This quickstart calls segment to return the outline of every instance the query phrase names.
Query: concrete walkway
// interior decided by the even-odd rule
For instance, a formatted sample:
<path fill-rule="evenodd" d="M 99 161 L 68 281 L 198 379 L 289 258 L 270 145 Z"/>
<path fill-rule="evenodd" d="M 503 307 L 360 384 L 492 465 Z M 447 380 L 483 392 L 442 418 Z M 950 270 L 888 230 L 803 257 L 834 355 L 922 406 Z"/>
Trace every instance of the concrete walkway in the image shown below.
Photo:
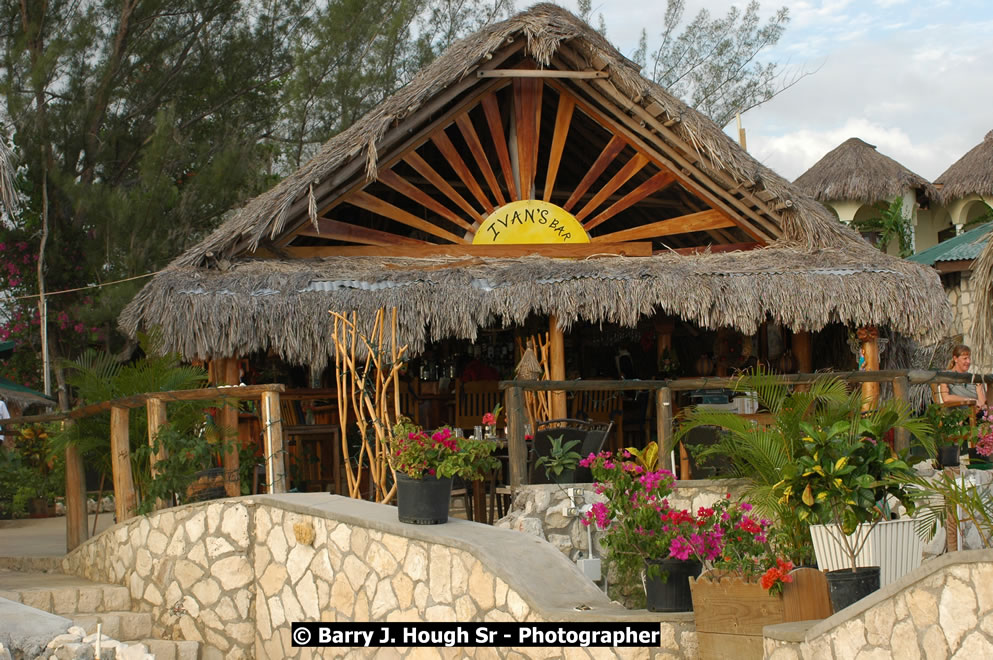
<path fill-rule="evenodd" d="M 0 520 L 0 557 L 60 557 L 66 555 L 66 518 L 62 516 L 34 519 Z M 105 512 L 100 514 L 97 523 L 97 534 L 113 525 L 113 513 Z M 96 514 L 89 514 L 87 529 L 92 531 Z"/>

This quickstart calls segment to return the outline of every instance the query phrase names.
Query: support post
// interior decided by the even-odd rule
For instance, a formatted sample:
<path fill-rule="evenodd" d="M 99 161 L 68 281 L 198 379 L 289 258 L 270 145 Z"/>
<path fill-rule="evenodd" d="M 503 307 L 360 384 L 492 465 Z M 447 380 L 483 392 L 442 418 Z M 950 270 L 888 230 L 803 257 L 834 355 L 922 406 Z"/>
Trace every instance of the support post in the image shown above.
<path fill-rule="evenodd" d="M 556 316 L 549 315 L 549 344 L 550 380 L 565 380 L 564 334 Z M 565 391 L 553 391 L 550 396 L 551 404 L 551 419 L 560 419 L 568 417 Z"/>
<path fill-rule="evenodd" d="M 663 387 L 656 391 L 656 411 L 659 463 L 661 467 L 670 471 L 674 471 L 671 456 L 673 432 L 672 423 L 673 419 L 672 402 L 672 393 L 669 387 Z"/>
<path fill-rule="evenodd" d="M 134 488 L 130 456 L 129 437 L 129 412 L 128 408 L 113 406 L 111 410 L 110 432 L 112 468 L 115 499 L 115 510 L 118 524 L 134 516 L 136 512 L 136 496 Z"/>
<path fill-rule="evenodd" d="M 857 335 L 862 344 L 862 350 L 864 357 L 864 371 L 879 371 L 878 331 L 877 327 L 869 326 L 857 330 Z M 866 381 L 862 386 L 863 402 L 863 410 L 874 410 L 878 404 L 880 388 L 879 383 Z"/>
<path fill-rule="evenodd" d="M 808 374 L 813 372 L 812 354 L 812 347 L 811 332 L 804 330 L 797 330 L 792 333 L 791 346 L 792 352 L 797 364 L 797 372 L 800 373 Z M 801 391 L 805 391 L 809 390 L 809 385 L 797 385 L 794 390 Z"/>
<path fill-rule="evenodd" d="M 222 438 L 225 492 L 228 497 L 236 497 L 241 495 L 239 472 L 238 433 L 238 399 L 225 399 L 219 414 L 219 424 Z M 240 362 L 237 357 L 230 357 L 219 361 L 221 365 L 219 373 L 215 372 L 219 379 L 219 385 L 237 386 L 239 382 L 239 370 Z"/>
<path fill-rule="evenodd" d="M 527 453 L 524 427 L 526 416 L 523 393 L 520 387 L 509 387 L 506 394 L 507 406 L 509 473 L 510 485 L 513 491 L 527 483 Z"/>
<path fill-rule="evenodd" d="M 73 550 L 88 538 L 85 478 L 85 472 L 82 456 L 77 447 L 71 445 L 66 447 L 65 457 L 66 461 L 66 548 L 67 552 Z"/>
<path fill-rule="evenodd" d="M 167 423 L 166 403 L 161 399 L 154 398 L 146 401 L 148 436 L 149 447 L 152 447 L 161 427 Z M 165 448 L 160 444 L 158 451 L 150 455 L 150 473 L 153 478 L 158 474 L 157 463 L 165 459 L 167 455 Z M 169 503 L 161 499 L 156 499 L 156 510 L 160 510 L 168 507 Z"/>
<path fill-rule="evenodd" d="M 285 461 L 280 406 L 280 396 L 278 392 L 262 392 L 261 397 L 261 419 L 265 448 L 266 483 L 268 493 L 286 493 Z"/>
<path fill-rule="evenodd" d="M 905 404 L 909 404 L 909 379 L 905 376 L 897 376 L 893 381 L 893 389 L 894 397 Z M 908 430 L 904 428 L 896 428 L 894 436 L 894 449 L 898 451 L 903 451 L 909 449 L 910 439 L 910 434 Z"/>

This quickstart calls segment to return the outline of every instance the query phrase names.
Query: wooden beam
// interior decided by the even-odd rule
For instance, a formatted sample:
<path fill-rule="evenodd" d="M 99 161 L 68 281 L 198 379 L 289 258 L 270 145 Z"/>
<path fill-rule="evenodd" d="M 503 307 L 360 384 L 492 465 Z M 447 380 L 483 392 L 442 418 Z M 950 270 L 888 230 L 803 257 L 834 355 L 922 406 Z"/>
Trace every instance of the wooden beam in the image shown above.
<path fill-rule="evenodd" d="M 648 158 L 637 152 L 593 197 L 574 217 L 581 221 L 602 204 L 617 190 L 622 186 L 648 163 Z"/>
<path fill-rule="evenodd" d="M 893 392 L 893 396 L 907 405 L 909 405 L 909 379 L 905 376 L 898 376 L 892 380 Z M 894 449 L 899 452 L 908 450 L 910 445 L 910 432 L 905 428 L 896 428 L 894 435 Z"/>
<path fill-rule="evenodd" d="M 560 92 L 553 133 L 553 138 L 548 160 L 543 200 L 549 202 L 554 189 L 554 185 L 557 175 L 573 114 L 575 103 L 571 95 Z"/>
<path fill-rule="evenodd" d="M 963 260 L 943 261 L 936 262 L 931 266 L 941 274 L 967 271 L 972 270 L 975 259 L 961 259 Z"/>
<path fill-rule="evenodd" d="M 85 483 L 85 469 L 82 454 L 76 445 L 67 445 L 65 453 L 66 467 L 66 495 L 65 499 L 66 515 L 66 551 L 69 552 L 88 539 L 87 510 L 87 501 Z"/>
<path fill-rule="evenodd" d="M 280 407 L 280 396 L 278 392 L 264 392 L 261 396 L 260 409 L 264 443 L 267 493 L 287 493 L 287 486 L 285 472 L 285 450 L 283 444 L 283 437 Z"/>
<path fill-rule="evenodd" d="M 118 523 L 126 521 L 136 514 L 136 497 L 132 473 L 129 439 L 129 409 L 113 405 L 111 409 L 110 430 L 112 474 L 114 489 L 116 518 Z"/>
<path fill-rule="evenodd" d="M 574 190 L 572 194 L 563 206 L 568 212 L 590 187 L 601 175 L 608 166 L 623 150 L 628 145 L 619 134 L 614 134 L 611 138 L 587 173 Z"/>
<path fill-rule="evenodd" d="M 473 231 L 473 226 L 453 211 L 439 202 L 422 190 L 408 181 L 391 169 L 380 170 L 378 177 L 380 181 L 428 209 L 433 211 L 442 217 L 452 222 L 466 231 Z"/>
<path fill-rule="evenodd" d="M 403 161 L 415 169 L 419 174 L 423 176 L 447 197 L 465 211 L 474 219 L 474 223 L 483 221 L 486 217 L 477 210 L 460 194 L 429 164 L 416 152 L 411 151 L 403 156 Z"/>
<path fill-rule="evenodd" d="M 496 208 L 486 195 L 448 136 L 444 129 L 440 129 L 431 135 L 430 139 L 443 155 L 457 175 L 483 207 L 487 214 L 491 213 Z"/>
<path fill-rule="evenodd" d="M 285 248 L 293 258 L 319 258 L 335 256 L 371 256 L 425 258 L 445 256 L 460 256 L 502 258 L 512 258 L 530 255 L 564 258 L 583 258 L 600 255 L 616 255 L 632 257 L 643 257 L 652 255 L 652 246 L 650 242 L 621 242 L 613 243 L 598 242 L 587 244 L 576 243 L 556 244 L 504 244 L 496 245 L 448 244 L 428 245 L 415 247 L 407 246 L 306 246 Z"/>
<path fill-rule="evenodd" d="M 546 78 L 581 79 L 608 78 L 609 73 L 601 71 L 550 70 L 501 69 L 492 69 L 483 71 L 476 71 L 477 78 Z"/>
<path fill-rule="evenodd" d="M 222 455 L 225 478 L 224 483 L 227 497 L 236 497 L 241 495 L 240 482 L 240 472 L 238 442 L 238 398 L 231 398 L 223 401 L 219 414 L 219 427 L 222 446 L 224 450 Z M 219 361 L 218 385 L 237 386 L 240 382 L 240 360 L 236 357 L 230 357 Z M 235 393 L 236 389 L 226 387 L 228 393 Z"/>
<path fill-rule="evenodd" d="M 564 333 L 555 314 L 549 316 L 549 379 L 554 380 L 565 380 Z M 565 391 L 552 391 L 550 399 L 551 419 L 557 419 L 568 418 Z"/>
<path fill-rule="evenodd" d="M 643 183 L 589 221 L 584 224 L 584 228 L 588 231 L 644 199 L 671 185 L 675 180 L 675 176 L 669 171 L 663 170 Z"/>
<path fill-rule="evenodd" d="M 735 226 L 734 222 L 721 211 L 713 210 L 708 210 L 648 224 L 591 238 L 592 243 L 605 242 L 614 242 L 645 239 L 693 232 L 711 228 Z"/>
<path fill-rule="evenodd" d="M 527 445 L 524 432 L 524 427 L 527 416 L 525 409 L 523 394 L 520 387 L 509 387 L 506 393 L 508 437 L 508 449 L 510 485 L 512 489 L 518 488 L 527 481 Z"/>
<path fill-rule="evenodd" d="M 495 92 L 483 97 L 481 102 L 505 181 L 512 201 L 521 199 L 516 180 L 514 176 L 506 138 Z"/>
<path fill-rule="evenodd" d="M 513 87 L 515 106 L 515 116 L 517 149 L 519 161 L 519 188 L 522 199 L 530 199 L 535 178 L 537 130 L 537 114 L 540 110 L 540 98 L 542 82 L 540 79 L 513 79 Z"/>
<path fill-rule="evenodd" d="M 387 202 L 362 191 L 356 191 L 349 196 L 347 202 L 371 212 L 394 220 L 403 224 L 455 243 L 463 243 L 464 239 L 441 228 Z"/>
<path fill-rule="evenodd" d="M 468 114 L 464 113 L 456 119 L 456 123 L 491 190 L 498 206 L 503 206 L 506 202 L 501 189 L 476 131 Z"/>
<path fill-rule="evenodd" d="M 299 232 L 298 236 L 304 236 L 371 245 L 387 246 L 392 245 L 432 245 L 429 242 L 372 229 L 327 218 L 318 218 L 318 230 L 311 229 Z"/>
<path fill-rule="evenodd" d="M 156 438 L 161 428 L 167 424 L 167 415 L 166 404 L 162 399 L 150 398 L 146 403 L 148 438 L 149 447 L 154 448 Z M 165 447 L 160 442 L 158 450 L 150 455 L 150 473 L 153 478 L 158 475 L 157 463 L 166 459 L 167 455 Z M 155 509 L 160 510 L 169 506 L 168 501 L 157 499 Z"/>

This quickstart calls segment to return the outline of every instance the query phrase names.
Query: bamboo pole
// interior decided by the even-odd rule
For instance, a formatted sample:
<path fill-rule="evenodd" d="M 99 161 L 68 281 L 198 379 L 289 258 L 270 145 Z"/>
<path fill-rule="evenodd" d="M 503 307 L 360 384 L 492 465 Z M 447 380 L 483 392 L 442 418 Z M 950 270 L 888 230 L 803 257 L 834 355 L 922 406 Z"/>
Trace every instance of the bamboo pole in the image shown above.
<path fill-rule="evenodd" d="M 873 326 L 858 329 L 857 334 L 862 343 L 862 350 L 864 357 L 864 371 L 879 371 L 878 329 Z M 863 402 L 863 410 L 870 410 L 875 409 L 878 403 L 880 388 L 878 382 L 866 381 L 862 386 Z"/>
<path fill-rule="evenodd" d="M 136 511 L 136 496 L 133 481 L 130 455 L 128 422 L 129 418 L 129 410 L 125 408 L 115 406 L 111 408 L 110 432 L 111 448 L 111 459 L 113 471 L 113 480 L 115 499 L 115 510 L 118 524 L 134 516 Z"/>
<path fill-rule="evenodd" d="M 263 429 L 267 493 L 286 493 L 285 455 L 281 417 L 280 400 L 279 392 L 272 391 L 261 393 L 261 420 Z"/>
<path fill-rule="evenodd" d="M 656 416 L 659 458 L 659 465 L 665 469 L 673 471 L 672 459 L 671 455 L 673 434 L 672 423 L 673 419 L 672 392 L 670 388 L 664 387 L 656 390 Z"/>

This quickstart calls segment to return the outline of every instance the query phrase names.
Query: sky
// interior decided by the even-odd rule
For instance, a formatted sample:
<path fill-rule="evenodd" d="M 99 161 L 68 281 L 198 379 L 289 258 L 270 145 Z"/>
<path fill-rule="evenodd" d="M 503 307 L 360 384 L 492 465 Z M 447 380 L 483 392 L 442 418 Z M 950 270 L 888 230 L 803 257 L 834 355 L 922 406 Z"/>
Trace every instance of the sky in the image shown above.
<path fill-rule="evenodd" d="M 811 73 L 769 102 L 742 115 L 749 153 L 791 181 L 849 137 L 858 137 L 925 178 L 933 181 L 993 129 L 993 3 L 988 0 L 835 0 L 792 2 L 761 0 L 761 14 L 767 16 L 780 6 L 788 6 L 791 20 L 778 44 L 760 55 L 763 60 L 777 62 L 791 72 L 801 70 Z M 642 28 L 647 28 L 649 52 L 658 38 L 650 26 L 661 25 L 666 5 L 665 0 L 593 0 L 594 15 L 603 14 L 609 40 L 628 57 L 635 51 Z M 723 15 L 732 4 L 744 9 L 747 2 L 686 0 L 685 23 L 705 6 L 713 15 Z M 737 138 L 734 121 L 724 130 Z M 576 12 L 575 2 L 563 1 L 562 5 Z"/>

